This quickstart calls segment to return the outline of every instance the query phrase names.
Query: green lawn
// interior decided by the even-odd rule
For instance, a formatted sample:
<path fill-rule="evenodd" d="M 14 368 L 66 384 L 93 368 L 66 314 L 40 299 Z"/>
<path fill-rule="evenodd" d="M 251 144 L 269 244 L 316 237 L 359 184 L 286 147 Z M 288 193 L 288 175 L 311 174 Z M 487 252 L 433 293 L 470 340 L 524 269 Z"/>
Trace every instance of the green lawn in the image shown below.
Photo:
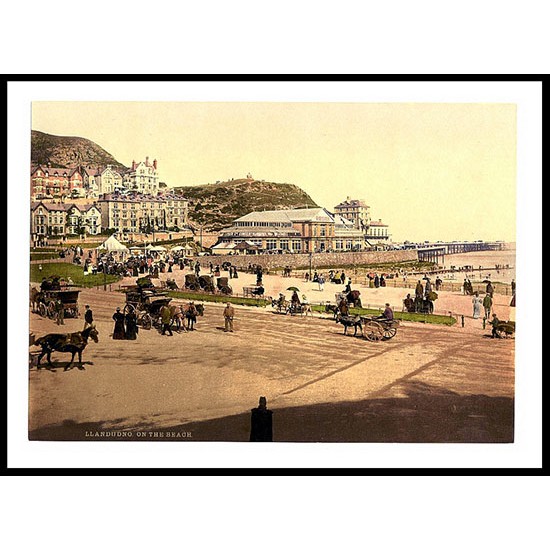
<path fill-rule="evenodd" d="M 56 252 L 31 252 L 30 255 L 30 259 L 31 261 L 36 260 L 41 260 L 59 258 L 59 254 Z"/>
<path fill-rule="evenodd" d="M 168 291 L 168 296 L 173 298 L 196 301 L 202 301 L 222 303 L 230 302 L 237 305 L 242 305 L 264 307 L 271 304 L 271 301 L 264 299 L 245 298 L 243 297 L 220 295 L 215 295 L 195 292 L 175 291 Z"/>
<path fill-rule="evenodd" d="M 428 324 L 436 324 L 453 326 L 457 321 L 454 317 L 441 315 L 429 314 L 422 314 L 403 312 L 394 312 L 394 318 L 398 320 L 427 323 Z M 381 315 L 382 311 L 378 309 L 356 308 L 350 308 L 350 315 L 371 316 L 376 316 Z M 319 312 L 325 312 L 325 306 L 321 305 L 312 305 L 312 310 Z"/>
<path fill-rule="evenodd" d="M 70 263 L 61 262 L 59 263 L 46 263 L 42 264 L 43 270 L 38 270 L 39 264 L 31 264 L 30 269 L 30 278 L 31 282 L 40 283 L 44 277 L 58 276 L 66 280 L 70 276 L 76 286 L 87 287 L 91 287 L 103 285 L 104 281 L 103 274 L 90 275 L 84 276 L 82 266 L 77 266 Z M 106 282 L 111 283 L 118 281 L 119 277 L 112 275 L 107 275 Z"/>
<path fill-rule="evenodd" d="M 174 291 L 168 291 L 168 296 L 178 299 L 224 303 L 228 301 L 237 305 L 242 305 L 262 307 L 266 307 L 271 305 L 271 300 L 239 297 L 233 296 L 216 295 L 196 292 Z M 452 326 L 457 322 L 455 318 L 450 316 L 420 314 L 404 312 L 394 312 L 395 318 L 400 320 Z M 351 308 L 349 312 L 353 315 L 372 316 L 380 315 L 381 311 L 377 309 L 355 308 Z M 321 305 L 312 305 L 312 310 L 322 313 L 325 312 L 325 306 Z"/>

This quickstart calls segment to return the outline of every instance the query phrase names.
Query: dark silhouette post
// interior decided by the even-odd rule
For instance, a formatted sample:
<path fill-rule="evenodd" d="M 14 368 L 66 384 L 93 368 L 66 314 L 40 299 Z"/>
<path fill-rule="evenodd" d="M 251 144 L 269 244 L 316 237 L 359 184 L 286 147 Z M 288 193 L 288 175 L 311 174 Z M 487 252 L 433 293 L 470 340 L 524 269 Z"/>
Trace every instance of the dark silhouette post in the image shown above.
<path fill-rule="evenodd" d="M 103 272 L 103 288 L 105 292 L 106 290 L 106 268 L 107 262 L 106 258 L 102 258 Z"/>
<path fill-rule="evenodd" d="M 259 399 L 259 403 L 258 407 L 251 410 L 251 424 L 250 441 L 261 442 L 273 442 L 272 421 L 272 411 L 267 408 L 267 402 L 265 397 L 261 396 Z"/>

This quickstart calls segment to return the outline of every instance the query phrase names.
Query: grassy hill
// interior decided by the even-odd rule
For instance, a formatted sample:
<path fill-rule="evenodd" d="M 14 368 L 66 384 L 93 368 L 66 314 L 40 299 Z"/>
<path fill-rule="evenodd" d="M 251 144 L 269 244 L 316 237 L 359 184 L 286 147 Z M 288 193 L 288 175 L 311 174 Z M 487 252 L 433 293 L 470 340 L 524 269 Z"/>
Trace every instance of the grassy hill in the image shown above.
<path fill-rule="evenodd" d="M 34 165 L 47 165 L 49 162 L 53 168 L 71 168 L 79 165 L 86 166 L 104 166 L 110 163 L 114 167 L 126 168 L 123 164 L 117 161 L 113 156 L 91 140 L 79 137 L 61 136 L 50 135 L 36 130 L 31 130 L 31 163 Z"/>
<path fill-rule="evenodd" d="M 292 184 L 268 182 L 250 179 L 240 179 L 213 184 L 179 187 L 173 188 L 177 193 L 186 197 L 189 201 L 189 219 L 196 226 L 202 225 L 206 231 L 217 231 L 223 228 L 230 226 L 233 220 L 252 211 L 271 210 L 286 208 L 301 208 L 318 206 L 309 195 L 297 186 Z"/>

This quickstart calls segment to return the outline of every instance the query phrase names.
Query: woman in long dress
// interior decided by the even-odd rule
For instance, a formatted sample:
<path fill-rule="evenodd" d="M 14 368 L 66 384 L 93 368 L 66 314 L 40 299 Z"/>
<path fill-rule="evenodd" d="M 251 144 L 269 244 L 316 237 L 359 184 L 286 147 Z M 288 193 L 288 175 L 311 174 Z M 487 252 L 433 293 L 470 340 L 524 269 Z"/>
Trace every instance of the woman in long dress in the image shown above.
<path fill-rule="evenodd" d="M 480 316 L 481 310 L 482 300 L 479 296 L 479 293 L 476 291 L 472 300 L 473 308 L 473 318 L 477 320 Z"/>
<path fill-rule="evenodd" d="M 123 313 L 121 313 L 120 308 L 116 308 L 116 313 L 112 316 L 115 323 L 113 335 L 113 339 L 125 339 L 125 328 L 124 323 L 125 317 Z"/>
<path fill-rule="evenodd" d="M 126 330 L 126 334 L 125 336 L 127 340 L 137 340 L 137 318 L 136 314 L 131 310 L 125 317 Z"/>

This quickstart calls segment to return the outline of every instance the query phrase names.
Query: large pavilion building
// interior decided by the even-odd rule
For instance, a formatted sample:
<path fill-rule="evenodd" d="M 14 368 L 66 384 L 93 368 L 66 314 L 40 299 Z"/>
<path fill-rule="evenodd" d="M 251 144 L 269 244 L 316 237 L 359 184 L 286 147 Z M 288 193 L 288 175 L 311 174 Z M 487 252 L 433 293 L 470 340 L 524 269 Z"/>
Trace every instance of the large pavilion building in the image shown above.
<path fill-rule="evenodd" d="M 304 209 L 259 211 L 250 213 L 234 221 L 232 227 L 220 231 L 218 243 L 211 249 L 215 254 L 252 253 L 300 253 L 357 250 L 364 248 L 364 234 L 355 228 L 353 224 L 341 216 L 333 214 L 321 207 Z"/>

